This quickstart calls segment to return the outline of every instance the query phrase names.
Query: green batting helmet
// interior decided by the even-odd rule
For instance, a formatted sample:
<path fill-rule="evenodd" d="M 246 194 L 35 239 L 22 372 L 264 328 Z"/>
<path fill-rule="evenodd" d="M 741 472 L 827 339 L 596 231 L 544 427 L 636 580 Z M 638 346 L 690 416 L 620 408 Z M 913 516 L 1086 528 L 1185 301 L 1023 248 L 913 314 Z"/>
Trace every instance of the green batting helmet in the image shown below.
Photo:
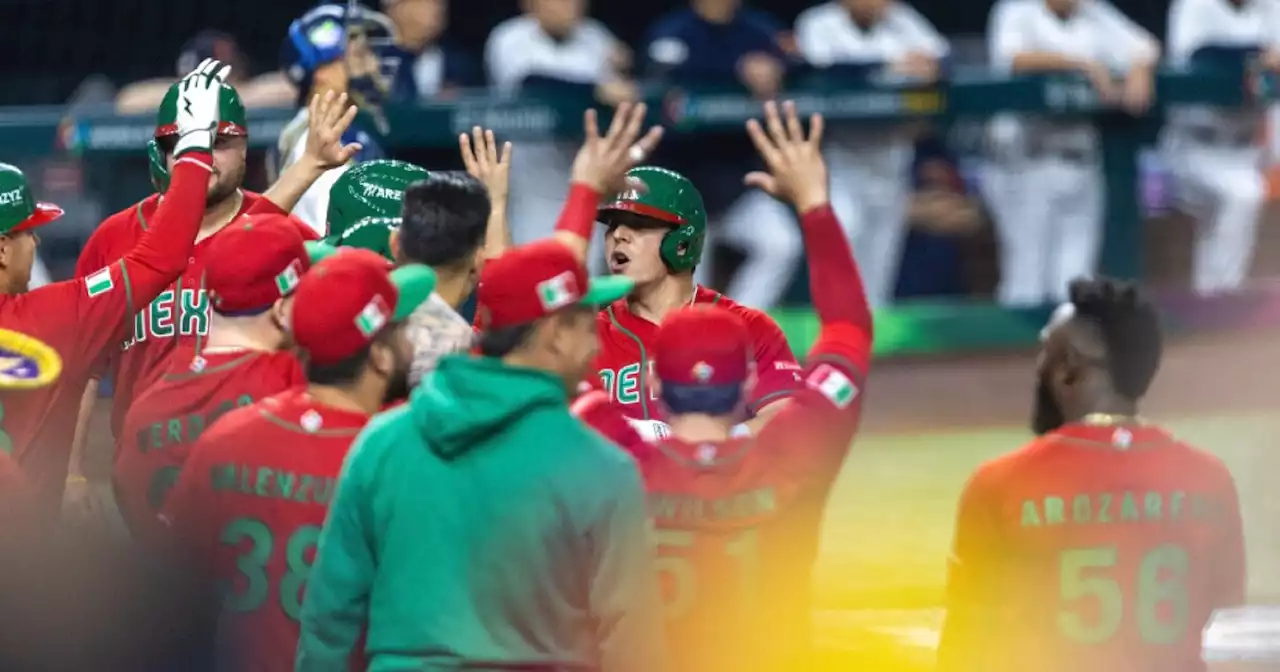
<path fill-rule="evenodd" d="M 328 233 L 327 241 L 334 245 L 367 248 L 391 257 L 388 241 L 389 232 L 399 227 L 404 191 L 411 183 L 426 179 L 429 175 L 428 170 L 411 163 L 394 160 L 371 160 L 353 166 L 342 174 L 330 189 L 327 215 Z"/>
<path fill-rule="evenodd" d="M 676 273 L 693 269 L 700 261 L 706 237 L 706 212 L 701 195 L 688 179 L 676 172 L 655 166 L 640 166 L 629 171 L 626 176 L 627 188 L 598 207 L 601 219 L 607 221 L 607 212 L 623 211 L 664 222 L 674 227 L 663 238 L 660 249 L 660 256 L 668 268 Z"/>
<path fill-rule="evenodd" d="M 162 192 L 168 188 L 169 178 L 165 154 L 157 139 L 175 136 L 179 133 L 176 121 L 180 81 L 169 88 L 160 105 L 153 140 L 148 143 L 149 170 L 152 182 L 157 191 Z M 219 135 L 238 137 L 248 137 L 245 107 L 237 91 L 230 84 L 223 83 L 219 95 Z"/>

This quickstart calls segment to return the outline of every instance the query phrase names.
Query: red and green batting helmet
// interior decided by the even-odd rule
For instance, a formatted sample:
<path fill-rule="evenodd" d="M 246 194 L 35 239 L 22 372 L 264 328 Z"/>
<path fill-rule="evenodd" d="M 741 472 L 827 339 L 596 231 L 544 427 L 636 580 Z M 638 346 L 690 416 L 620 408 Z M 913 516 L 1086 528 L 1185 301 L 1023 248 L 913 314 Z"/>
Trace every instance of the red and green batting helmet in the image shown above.
<path fill-rule="evenodd" d="M 599 218 L 607 223 L 610 212 L 628 212 L 669 224 L 674 228 L 664 236 L 660 249 L 660 256 L 668 268 L 675 272 L 687 271 L 696 267 L 701 258 L 706 236 L 706 212 L 701 195 L 689 180 L 679 173 L 655 166 L 640 166 L 629 171 L 626 177 L 627 189 L 609 198 L 599 208 Z"/>
<path fill-rule="evenodd" d="M 178 132 L 176 121 L 180 81 L 169 88 L 159 107 L 154 138 L 148 145 L 149 169 L 153 185 L 160 193 L 168 189 L 169 177 L 164 152 L 157 140 L 161 138 L 176 136 Z M 248 133 L 245 108 L 237 91 L 230 85 L 223 82 L 219 96 L 219 119 L 218 135 L 237 137 L 247 137 Z"/>

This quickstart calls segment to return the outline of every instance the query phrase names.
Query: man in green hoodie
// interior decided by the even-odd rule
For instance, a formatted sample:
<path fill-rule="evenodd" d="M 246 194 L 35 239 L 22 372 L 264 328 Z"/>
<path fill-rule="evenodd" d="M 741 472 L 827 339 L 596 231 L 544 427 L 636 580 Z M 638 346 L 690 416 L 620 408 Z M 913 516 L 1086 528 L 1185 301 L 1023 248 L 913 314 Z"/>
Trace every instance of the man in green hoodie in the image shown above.
<path fill-rule="evenodd" d="M 569 413 L 568 397 L 591 368 L 597 349 L 595 310 L 627 295 L 634 283 L 621 275 L 589 282 L 583 262 L 563 243 L 553 240 L 510 249 L 485 264 L 480 274 L 478 356 L 450 355 L 413 391 L 409 403 L 375 418 L 351 449 L 321 536 L 303 607 L 295 671 L 345 671 L 363 630 L 368 670 L 598 670 L 602 672 L 664 672 L 667 661 L 653 552 L 639 474 L 630 457 L 576 420 Z M 639 138 L 645 108 L 621 105 L 606 136 L 599 136 L 592 112 L 586 116 L 587 139 L 574 164 L 573 187 L 583 202 L 567 204 L 558 227 L 590 231 L 598 199 L 658 142 L 660 129 Z"/>

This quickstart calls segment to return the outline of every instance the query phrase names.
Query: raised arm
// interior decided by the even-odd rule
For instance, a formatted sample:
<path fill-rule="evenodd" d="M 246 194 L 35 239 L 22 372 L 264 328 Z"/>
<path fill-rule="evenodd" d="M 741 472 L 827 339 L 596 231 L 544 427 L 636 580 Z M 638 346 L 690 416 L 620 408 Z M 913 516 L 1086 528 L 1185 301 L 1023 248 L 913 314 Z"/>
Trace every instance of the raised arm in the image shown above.
<path fill-rule="evenodd" d="M 358 143 L 343 144 L 342 139 L 359 110 L 347 100 L 347 93 L 337 94 L 327 90 L 326 94 L 313 96 L 309 105 L 307 133 L 303 154 L 300 159 L 290 164 L 281 174 L 274 185 L 263 194 L 265 199 L 285 213 L 291 212 L 309 189 L 325 172 L 347 164 L 363 147 Z"/>
<path fill-rule="evenodd" d="M 510 166 L 512 147 L 510 142 L 503 143 L 500 154 L 493 131 L 476 126 L 469 137 L 465 132 L 459 135 L 460 151 L 466 171 L 485 185 L 490 199 L 491 211 L 486 227 L 483 252 L 484 258 L 495 258 L 512 244 L 507 218 Z"/>

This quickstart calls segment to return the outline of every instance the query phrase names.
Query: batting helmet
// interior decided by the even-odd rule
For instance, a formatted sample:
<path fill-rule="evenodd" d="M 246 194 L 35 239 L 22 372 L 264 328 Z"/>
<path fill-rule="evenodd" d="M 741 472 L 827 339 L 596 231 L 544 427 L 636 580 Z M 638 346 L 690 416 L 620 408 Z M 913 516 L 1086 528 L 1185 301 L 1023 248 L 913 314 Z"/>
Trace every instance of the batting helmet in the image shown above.
<path fill-rule="evenodd" d="M 428 178 L 428 171 L 412 163 L 394 160 L 372 160 L 353 166 L 341 175 L 330 189 L 327 217 L 329 235 L 325 240 L 333 245 L 370 249 L 390 258 L 389 233 L 399 226 L 404 191 L 409 184 Z"/>
<path fill-rule="evenodd" d="M 607 222 L 610 212 L 629 212 L 666 223 L 674 227 L 663 238 L 660 248 L 660 256 L 667 267 L 674 272 L 688 271 L 696 267 L 701 258 L 706 236 L 706 212 L 701 195 L 688 179 L 676 172 L 655 166 L 640 166 L 628 171 L 626 178 L 627 188 L 599 207 L 600 220 Z"/>
<path fill-rule="evenodd" d="M 280 51 L 281 68 L 299 92 L 299 105 L 306 105 L 317 69 L 330 63 L 345 62 L 348 73 L 348 92 L 362 108 L 379 105 L 387 95 L 403 54 L 396 47 L 396 32 L 394 24 L 386 15 L 367 8 L 352 0 L 319 4 L 291 23 Z M 358 36 L 367 46 L 376 63 L 373 71 L 365 71 L 366 63 L 353 62 L 354 54 L 348 48 L 349 42 Z"/>
<path fill-rule="evenodd" d="M 157 140 L 163 138 L 176 136 L 178 132 L 176 120 L 180 81 L 169 88 L 160 105 L 153 140 L 149 141 L 147 146 L 150 174 L 153 185 L 158 192 L 164 192 L 168 187 L 170 176 L 167 168 L 165 151 Z M 223 83 L 219 95 L 219 119 L 218 134 L 223 136 L 248 137 L 245 107 L 237 91 L 230 84 Z"/>

